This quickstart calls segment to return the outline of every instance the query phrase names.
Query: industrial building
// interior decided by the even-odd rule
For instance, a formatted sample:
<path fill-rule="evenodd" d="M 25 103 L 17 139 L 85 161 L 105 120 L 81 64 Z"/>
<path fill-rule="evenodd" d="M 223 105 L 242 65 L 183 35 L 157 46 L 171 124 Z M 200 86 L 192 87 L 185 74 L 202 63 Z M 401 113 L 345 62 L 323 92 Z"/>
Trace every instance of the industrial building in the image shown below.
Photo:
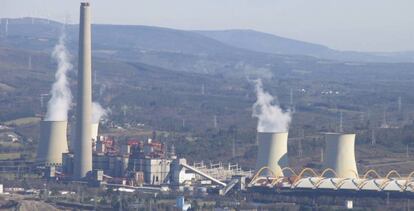
<path fill-rule="evenodd" d="M 373 170 L 367 171 L 363 176 L 356 178 L 346 178 L 330 177 L 325 173 L 332 170 L 328 169 L 319 174 L 313 170 L 308 168 L 305 168 L 299 173 L 289 170 L 294 176 L 287 178 L 275 178 L 277 177 L 268 178 L 262 177 L 257 174 L 252 179 L 249 185 L 250 188 L 260 187 L 270 189 L 304 190 L 323 190 L 346 191 L 376 191 L 374 192 L 382 191 L 399 192 L 414 193 L 414 183 L 411 179 L 414 172 L 410 173 L 406 178 L 400 175 L 395 170 L 389 171 L 383 178 Z M 370 174 L 374 176 L 373 178 Z"/>
<path fill-rule="evenodd" d="M 110 177 L 127 178 L 131 172 L 142 172 L 146 183 L 151 184 L 160 184 L 165 183 L 165 179 L 169 172 L 169 167 L 172 161 L 165 156 L 165 151 L 162 144 L 149 139 L 145 142 L 135 141 L 131 141 L 119 147 L 115 146 L 114 140 L 108 137 L 98 136 L 98 140 L 96 142 L 96 149 L 93 153 L 92 160 L 94 170 L 102 170 L 104 174 Z M 74 155 L 70 153 L 65 153 L 64 158 L 63 173 L 70 176 L 74 174 Z"/>
<path fill-rule="evenodd" d="M 410 193 L 414 192 L 414 188 L 412 178 L 414 172 L 410 173 L 407 177 L 402 177 L 397 171 L 393 170 L 389 172 L 382 178 L 375 170 L 368 170 L 362 177 L 358 173 L 355 156 L 355 134 L 331 133 L 324 133 L 326 144 L 324 153 L 326 156 L 323 163 L 323 171 L 319 173 L 313 169 L 309 168 L 303 168 L 300 172 L 296 172 L 287 165 L 281 168 L 275 168 L 274 163 L 279 163 L 279 160 L 274 159 L 272 164 L 259 166 L 255 174 L 248 185 L 251 188 L 281 189 L 292 190 L 321 190 L 344 191 L 385 191 Z M 259 141 L 259 144 L 263 144 L 267 147 L 273 147 L 276 149 L 267 149 L 265 152 L 281 152 L 286 153 L 284 145 L 280 146 L 275 144 L 271 145 Z M 259 155 L 264 151 L 259 151 L 258 160 L 263 159 L 263 155 Z M 273 156 L 278 159 L 280 156 Z M 259 149 L 263 147 L 259 145 Z M 290 176 L 286 176 L 287 172 Z M 281 150 L 277 149 L 279 146 Z"/>
<path fill-rule="evenodd" d="M 108 137 L 99 136 L 97 143 L 96 149 L 93 153 L 93 172 L 100 171 L 103 173 L 103 177 L 109 182 L 118 182 L 124 179 L 124 183 L 130 185 L 144 184 L 149 185 L 165 185 L 179 186 L 185 184 L 190 185 L 204 180 L 208 180 L 226 186 L 222 181 L 230 181 L 234 175 L 247 176 L 251 176 L 253 172 L 241 170 L 236 164 L 236 168 L 230 165 L 226 169 L 221 165 L 210 165 L 210 167 L 203 165 L 189 166 L 185 158 L 177 158 L 172 147 L 168 153 L 165 146 L 159 142 L 149 139 L 145 141 L 131 140 L 124 144 L 115 147 L 115 141 Z M 71 178 L 74 172 L 74 155 L 71 153 L 64 153 L 62 171 L 64 177 Z M 96 179 L 93 174 L 89 174 L 87 179 L 92 180 Z M 205 184 L 212 184 L 211 182 Z"/>

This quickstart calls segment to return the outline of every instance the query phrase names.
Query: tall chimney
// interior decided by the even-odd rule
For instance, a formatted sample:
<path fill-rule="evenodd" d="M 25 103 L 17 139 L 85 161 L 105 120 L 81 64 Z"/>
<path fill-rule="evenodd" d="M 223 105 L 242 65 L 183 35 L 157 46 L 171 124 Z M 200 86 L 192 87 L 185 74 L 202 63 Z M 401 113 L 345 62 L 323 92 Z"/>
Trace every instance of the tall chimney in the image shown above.
<path fill-rule="evenodd" d="M 92 171 L 92 145 L 91 138 L 92 94 L 91 71 L 91 29 L 90 4 L 86 2 L 82 2 L 80 8 L 79 40 L 78 80 L 77 106 L 76 121 L 76 132 L 74 164 L 74 178 L 79 179 L 84 178 L 88 172 Z"/>

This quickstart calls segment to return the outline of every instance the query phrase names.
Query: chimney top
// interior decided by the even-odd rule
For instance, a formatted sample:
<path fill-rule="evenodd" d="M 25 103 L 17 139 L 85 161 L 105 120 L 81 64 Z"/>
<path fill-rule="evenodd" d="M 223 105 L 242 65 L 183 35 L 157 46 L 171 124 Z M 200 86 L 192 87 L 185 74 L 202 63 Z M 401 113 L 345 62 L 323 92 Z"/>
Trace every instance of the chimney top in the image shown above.
<path fill-rule="evenodd" d="M 90 6 L 90 3 L 88 2 L 81 2 L 81 6 Z"/>

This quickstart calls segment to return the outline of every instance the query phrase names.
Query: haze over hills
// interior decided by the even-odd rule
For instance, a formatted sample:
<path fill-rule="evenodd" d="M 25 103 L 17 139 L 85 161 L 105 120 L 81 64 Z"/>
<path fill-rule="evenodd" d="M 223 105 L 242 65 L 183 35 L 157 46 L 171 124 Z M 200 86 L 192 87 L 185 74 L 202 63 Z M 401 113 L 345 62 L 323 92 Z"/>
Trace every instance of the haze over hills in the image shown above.
<path fill-rule="evenodd" d="M 249 30 L 201 31 L 188 31 L 149 26 L 115 25 L 94 24 L 93 29 L 93 41 L 95 54 L 101 56 L 138 60 L 155 64 L 157 60 L 168 60 L 168 64 L 173 66 L 171 59 L 187 62 L 190 56 L 192 61 L 196 58 L 216 57 L 215 59 L 239 60 L 247 57 L 263 63 L 268 63 L 267 58 L 274 60 L 293 59 L 303 59 L 307 56 L 324 60 L 368 62 L 414 62 L 414 52 L 380 53 L 369 53 L 333 50 L 325 46 L 281 37 L 275 35 Z M 45 46 L 51 48 L 58 38 L 63 28 L 61 23 L 49 21 L 42 19 L 24 18 L 20 19 L 9 19 L 8 30 L 8 39 L 2 44 L 14 47 L 22 46 L 35 50 L 44 50 Z M 67 25 L 65 30 L 67 35 L 70 48 L 76 49 L 77 43 L 77 25 Z M 5 23 L 4 18 L 1 22 L 1 34 L 5 36 Z M 182 69 L 190 70 L 191 66 Z"/>
<path fill-rule="evenodd" d="M 219 41 L 225 43 L 229 45 L 251 50 L 261 52 L 281 54 L 291 54 L 295 55 L 299 54 L 306 55 L 311 55 L 322 52 L 333 51 L 325 46 L 281 37 L 274 35 L 260 32 L 252 30 L 224 30 L 222 31 L 194 31 L 202 35 Z"/>
<path fill-rule="evenodd" d="M 222 42 L 231 46 L 261 52 L 277 54 L 300 55 L 304 55 L 311 56 L 323 59 L 328 59 L 346 61 L 377 62 L 414 62 L 414 52 L 405 52 L 385 53 L 369 52 L 341 51 L 335 50 L 322 45 L 305 42 L 282 37 L 271 34 L 250 30 L 224 30 L 220 31 L 194 31 L 200 34 Z"/>
<path fill-rule="evenodd" d="M 263 53 L 234 47 L 193 32 L 156 27 L 142 26 L 98 25 L 92 25 L 93 43 L 93 52 L 94 56 L 107 59 L 116 59 L 144 63 L 172 70 L 191 72 L 206 73 L 233 74 L 239 77 L 245 77 L 243 71 L 258 70 L 274 62 L 281 63 L 285 60 L 293 61 L 298 60 L 305 61 L 314 58 L 301 56 L 288 56 Z M 2 38 L 1 46 L 12 48 L 19 48 L 38 51 L 51 52 L 52 48 L 62 33 L 63 25 L 59 23 L 40 19 L 23 18 L 25 19 L 11 19 L 9 20 L 7 37 L 5 32 L 4 21 L 1 28 Z M 69 49 L 76 55 L 78 36 L 77 25 L 66 25 L 65 32 Z"/>
<path fill-rule="evenodd" d="M 191 32 L 166 28 L 148 26 L 116 25 L 94 24 L 92 30 L 94 48 L 100 49 L 103 48 L 109 48 L 126 50 L 131 49 L 141 49 L 151 51 L 159 51 L 190 54 L 206 54 L 213 55 L 218 54 L 222 55 L 235 54 L 242 52 L 247 53 L 248 51 L 230 46 L 210 38 Z M 77 44 L 78 36 L 78 25 L 64 25 L 60 23 L 41 19 L 23 18 L 21 19 L 8 19 L 8 40 L 5 42 L 14 45 L 18 45 L 18 43 L 14 43 L 13 40 L 30 40 L 30 42 L 24 43 L 26 48 L 34 48 L 36 42 L 45 42 L 45 39 L 57 40 L 64 30 L 70 44 Z M 5 33 L 5 22 L 3 18 L 1 30 L 3 36 Z"/>

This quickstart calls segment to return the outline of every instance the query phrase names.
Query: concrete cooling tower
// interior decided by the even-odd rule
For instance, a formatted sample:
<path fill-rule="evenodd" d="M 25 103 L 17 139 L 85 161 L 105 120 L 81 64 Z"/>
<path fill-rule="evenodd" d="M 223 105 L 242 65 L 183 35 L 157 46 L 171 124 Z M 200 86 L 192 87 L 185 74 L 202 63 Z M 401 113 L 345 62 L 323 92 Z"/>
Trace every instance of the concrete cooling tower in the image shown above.
<path fill-rule="evenodd" d="M 74 161 L 74 178 L 79 179 L 84 178 L 88 173 L 92 171 L 92 150 L 91 137 L 92 97 L 91 62 L 91 23 L 90 4 L 86 2 L 83 2 L 80 7 L 79 41 L 79 50 L 78 73 L 78 87 L 76 121 L 76 131 Z"/>
<path fill-rule="evenodd" d="M 91 128 L 91 138 L 93 146 L 92 148 L 94 150 L 92 151 L 96 151 L 97 139 L 98 137 L 99 123 L 92 123 Z"/>
<path fill-rule="evenodd" d="M 92 123 L 91 128 L 91 143 L 95 143 L 99 134 L 99 123 Z M 72 152 L 75 148 L 75 146 L 74 141 L 71 141 L 70 144 L 69 148 Z M 73 129 L 68 131 L 70 131 L 70 137 L 77 137 L 76 136 L 76 131 Z M 73 124 L 71 128 L 76 128 L 76 124 Z M 75 140 L 74 138 L 72 139 Z"/>
<path fill-rule="evenodd" d="M 37 161 L 43 165 L 50 166 L 58 166 L 62 165 L 62 153 L 68 153 L 67 134 L 67 121 L 42 121 L 40 127 L 40 138 L 37 153 Z"/>
<path fill-rule="evenodd" d="M 99 127 L 99 123 L 92 123 L 91 128 L 91 139 L 95 141 L 94 142 L 96 141 L 98 135 Z"/>
<path fill-rule="evenodd" d="M 326 142 L 325 153 L 326 157 L 324 159 L 324 168 L 330 168 L 334 170 L 339 178 L 357 178 L 358 173 L 356 164 L 355 155 L 355 134 L 329 133 L 325 134 Z M 332 177 L 335 175 L 326 175 Z"/>
<path fill-rule="evenodd" d="M 270 170 L 274 173 L 276 177 L 280 177 L 284 176 L 282 170 L 282 168 L 289 166 L 288 165 L 287 148 L 288 132 L 276 133 L 258 132 L 258 152 L 256 164 L 256 170 L 266 166 L 270 168 Z M 272 174 L 268 170 L 263 171 L 262 175 L 269 176 Z"/>

